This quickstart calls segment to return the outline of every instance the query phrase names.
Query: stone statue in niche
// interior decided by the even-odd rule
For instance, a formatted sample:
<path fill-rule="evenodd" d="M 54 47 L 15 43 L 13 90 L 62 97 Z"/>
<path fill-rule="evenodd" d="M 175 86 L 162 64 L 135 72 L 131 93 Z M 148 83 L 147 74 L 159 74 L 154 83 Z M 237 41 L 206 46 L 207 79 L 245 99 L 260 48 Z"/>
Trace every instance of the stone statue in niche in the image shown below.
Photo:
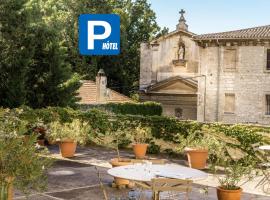
<path fill-rule="evenodd" d="M 180 39 L 177 46 L 174 48 L 177 48 L 175 52 L 175 60 L 172 61 L 172 63 L 176 66 L 180 66 L 185 67 L 187 62 L 186 57 L 186 47 L 183 40 L 180 37 Z"/>
<path fill-rule="evenodd" d="M 177 58 L 179 60 L 185 60 L 185 45 L 182 43 L 179 44 L 178 54 L 176 55 L 178 55 Z"/>

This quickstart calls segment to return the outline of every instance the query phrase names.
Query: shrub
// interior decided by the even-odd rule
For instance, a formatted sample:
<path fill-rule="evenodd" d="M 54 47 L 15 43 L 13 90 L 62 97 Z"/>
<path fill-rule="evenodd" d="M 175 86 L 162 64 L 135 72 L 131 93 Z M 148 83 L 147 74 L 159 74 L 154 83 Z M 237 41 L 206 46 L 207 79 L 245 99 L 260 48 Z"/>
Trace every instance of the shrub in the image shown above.
<path fill-rule="evenodd" d="M 113 103 L 103 104 L 95 106 L 92 106 L 92 108 L 95 108 L 111 112 L 116 114 L 120 114 L 127 115 L 125 114 L 134 115 L 138 115 L 151 116 L 155 115 L 160 116 L 162 113 L 162 108 L 160 104 L 155 102 L 134 103 L 132 102 L 126 102 L 124 103 Z"/>
<path fill-rule="evenodd" d="M 205 129 L 209 132 L 221 135 L 225 135 L 237 139 L 240 144 L 230 144 L 250 154 L 254 153 L 252 146 L 252 144 L 264 142 L 264 137 L 259 133 L 264 132 L 269 135 L 269 128 L 259 127 L 255 127 L 253 126 L 240 124 L 236 125 L 227 125 L 219 123 L 213 123 L 205 124 L 194 121 L 180 121 L 174 118 L 163 116 L 154 116 L 132 115 L 114 114 L 104 111 L 96 109 L 92 109 L 85 112 L 78 110 L 74 110 L 70 108 L 56 108 L 52 107 L 34 110 L 26 107 L 24 107 L 22 112 L 18 115 L 22 119 L 31 122 L 36 122 L 39 118 L 45 123 L 50 123 L 54 121 L 59 121 L 62 123 L 69 122 L 75 119 L 79 119 L 91 124 L 93 131 L 91 134 L 97 135 L 114 135 L 116 130 L 121 126 L 124 129 L 130 130 L 136 128 L 139 124 L 150 128 L 152 137 L 155 138 L 160 139 L 178 144 L 181 137 L 185 138 L 192 133 L 201 131 Z M 130 138 L 122 138 L 125 144 Z M 132 131 L 130 131 L 131 137 L 132 135 Z"/>
<path fill-rule="evenodd" d="M 81 112 L 79 116 L 82 120 L 87 122 L 92 125 L 91 126 L 93 130 L 95 135 L 103 134 L 103 135 L 107 133 L 111 128 L 111 123 L 109 119 L 109 115 L 105 112 L 97 109 L 93 109 L 86 112 Z"/>
<path fill-rule="evenodd" d="M 150 140 L 149 145 L 147 149 L 147 153 L 152 154 L 156 154 L 160 153 L 161 149 L 160 145 L 155 144 L 155 142 L 153 141 L 151 141 Z"/>
<path fill-rule="evenodd" d="M 248 125 L 243 125 L 239 124 L 235 125 L 226 125 L 218 123 L 213 123 L 215 124 L 210 124 L 209 127 L 210 127 L 216 131 L 216 132 L 225 134 L 226 135 L 235 138 L 239 141 L 238 148 L 239 148 L 243 150 L 249 154 L 255 154 L 254 149 L 252 146 L 252 144 L 261 143 L 263 140 L 263 136 L 259 134 L 258 133 L 257 131 L 250 126 Z"/>

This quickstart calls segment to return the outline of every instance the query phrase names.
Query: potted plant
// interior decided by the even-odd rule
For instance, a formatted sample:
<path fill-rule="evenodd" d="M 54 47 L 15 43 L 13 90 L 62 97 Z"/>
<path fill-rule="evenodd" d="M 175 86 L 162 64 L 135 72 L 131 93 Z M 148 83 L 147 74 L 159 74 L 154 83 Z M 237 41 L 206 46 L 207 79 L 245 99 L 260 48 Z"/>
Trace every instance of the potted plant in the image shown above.
<path fill-rule="evenodd" d="M 240 200 L 241 198 L 242 190 L 241 185 L 252 179 L 255 174 L 254 171 L 255 165 L 251 164 L 253 163 L 252 159 L 247 162 L 242 160 L 237 161 L 227 160 L 223 165 L 223 172 L 224 174 L 218 177 L 219 184 L 220 184 L 217 188 L 217 194 L 218 200 Z"/>
<path fill-rule="evenodd" d="M 183 152 L 187 155 L 188 163 L 191 168 L 200 169 L 204 169 L 206 166 L 207 161 L 208 157 L 208 149 L 209 149 L 207 141 L 202 137 L 199 135 L 191 133 L 186 137 L 181 137 L 181 139 L 179 139 L 180 143 L 180 147 L 179 148 L 181 152 Z"/>
<path fill-rule="evenodd" d="M 135 155 L 136 159 L 141 159 L 145 158 L 146 153 L 148 145 L 146 142 L 150 140 L 151 136 L 151 131 L 150 127 L 142 127 L 142 126 L 140 123 L 134 130 L 132 133 L 133 135 L 133 141 L 134 139 L 133 147 L 133 151 Z"/>
<path fill-rule="evenodd" d="M 129 165 L 133 164 L 132 159 L 128 158 L 124 158 L 120 156 L 120 154 L 119 147 L 124 145 L 125 146 L 126 146 L 131 143 L 131 137 L 130 133 L 131 131 L 130 127 L 134 125 L 128 121 L 124 121 L 120 119 L 121 120 L 112 120 L 109 125 L 107 130 L 103 132 L 99 132 L 99 131 L 95 132 L 95 137 L 92 138 L 92 141 L 97 144 L 105 146 L 114 148 L 116 151 L 117 157 L 113 158 L 109 161 L 113 168 L 114 167 Z M 132 185 L 129 180 L 116 177 L 114 177 L 114 181 L 112 185 L 114 187 L 122 187 L 129 186 L 131 187 Z"/>
<path fill-rule="evenodd" d="M 90 130 L 90 127 L 88 123 L 80 121 L 79 119 L 74 119 L 72 122 L 68 123 L 61 123 L 58 121 L 52 122 L 50 125 L 50 132 L 49 137 L 50 139 L 58 142 L 59 144 L 60 154 L 61 152 L 62 157 L 68 158 L 73 157 L 76 151 L 77 143 L 84 144 L 87 140 L 88 135 Z"/>
<path fill-rule="evenodd" d="M 212 156 L 217 154 L 217 152 L 220 152 L 221 146 L 221 145 L 218 139 L 211 134 L 208 129 L 203 129 L 203 130 L 190 133 L 189 134 L 188 136 L 184 137 L 181 134 L 178 139 L 180 144 L 178 150 L 185 153 L 187 156 L 188 161 L 188 165 L 192 168 L 199 169 L 205 169 L 206 167 L 208 158 Z"/>
<path fill-rule="evenodd" d="M 110 160 L 110 165 L 111 163 L 112 167 L 124 166 L 133 164 L 131 159 L 127 158 L 122 158 L 120 155 L 119 147 L 120 145 L 120 141 L 124 138 L 129 138 L 130 136 L 130 130 L 129 126 L 126 125 L 128 124 L 121 121 L 117 121 L 112 125 L 112 129 L 110 134 L 106 137 L 111 136 L 111 139 L 109 143 L 107 140 L 107 144 L 112 145 L 114 149 L 115 148 L 117 153 L 117 157 Z M 127 186 L 131 185 L 130 181 L 126 179 L 115 177 L 114 178 L 114 185 L 118 187 Z"/>
<path fill-rule="evenodd" d="M 251 180 L 258 174 L 256 168 L 258 165 L 258 158 L 254 155 L 248 154 L 241 149 L 240 144 L 238 140 L 232 137 L 226 135 L 222 133 L 217 134 L 214 132 L 212 132 L 213 138 L 219 140 L 219 150 L 212 154 L 215 155 L 215 159 L 209 159 L 210 168 L 217 176 L 219 182 L 219 186 L 217 188 L 217 194 L 218 200 L 240 200 L 241 198 L 242 190 L 241 186 Z M 215 172 L 219 171 L 218 174 Z"/>
<path fill-rule="evenodd" d="M 51 162 L 50 160 L 41 156 L 49 153 L 45 150 L 39 150 L 38 154 L 35 146 L 36 136 L 31 134 L 28 141 L 24 142 L 22 138 L 24 138 L 24 134 L 27 130 L 27 122 L 19 119 L 18 116 L 22 112 L 20 109 L 16 109 L 10 110 L 6 109 L 4 110 L 0 110 L 0 179 L 0 200 L 11 200 L 13 197 L 13 185 L 18 189 L 26 193 L 31 189 L 38 190 L 43 189 L 46 185 L 46 169 L 50 166 Z"/>

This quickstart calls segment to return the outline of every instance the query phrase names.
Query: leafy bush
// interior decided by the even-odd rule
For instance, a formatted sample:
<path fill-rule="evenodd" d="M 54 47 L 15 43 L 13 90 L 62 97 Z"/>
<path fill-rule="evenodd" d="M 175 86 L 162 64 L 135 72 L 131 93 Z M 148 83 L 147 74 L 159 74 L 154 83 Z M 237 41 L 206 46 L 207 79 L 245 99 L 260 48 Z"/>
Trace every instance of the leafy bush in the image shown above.
<path fill-rule="evenodd" d="M 151 116 L 155 115 L 160 116 L 162 113 L 162 108 L 160 104 L 155 102 L 134 103 L 130 102 L 126 102 L 124 103 L 113 103 L 103 104 L 95 106 L 92 106 L 92 108 L 95 108 L 111 112 L 116 114 L 120 114 L 127 115 L 125 114 L 134 115 L 138 115 Z"/>
<path fill-rule="evenodd" d="M 56 108 L 52 107 L 41 109 L 37 109 L 35 110 L 25 107 L 19 115 L 21 119 L 32 122 L 36 122 L 39 118 L 45 123 L 49 123 L 55 121 L 61 121 L 61 123 L 69 122 L 75 119 L 80 119 L 90 124 L 94 135 L 114 135 L 120 126 L 123 129 L 130 130 L 136 128 L 139 124 L 151 128 L 151 134 L 153 138 L 160 139 L 178 144 L 181 137 L 186 138 L 192 133 L 206 131 L 212 134 L 229 136 L 238 140 L 239 144 L 230 144 L 231 146 L 235 146 L 250 154 L 254 153 L 252 146 L 252 144 L 264 142 L 264 137 L 260 134 L 264 132 L 269 135 L 269 128 L 260 127 L 256 127 L 248 125 L 227 125 L 219 123 L 212 123 L 206 124 L 194 121 L 180 121 L 174 118 L 163 116 L 154 116 L 132 115 L 114 114 L 104 111 L 96 109 L 92 109 L 85 112 L 78 110 L 74 110 L 70 108 Z M 129 138 L 121 138 L 125 143 L 131 139 Z M 132 135 L 132 131 L 129 131 Z"/>
<path fill-rule="evenodd" d="M 257 131 L 250 126 L 248 125 L 243 125 L 239 124 L 233 125 L 226 125 L 218 123 L 219 124 L 215 123 L 208 126 L 210 127 L 218 133 L 222 133 L 226 135 L 237 139 L 240 143 L 237 145 L 236 146 L 241 149 L 250 154 L 254 155 L 254 149 L 252 146 L 252 144 L 261 143 L 263 140 L 263 136 L 259 134 L 258 133 Z"/>
<path fill-rule="evenodd" d="M 153 141 L 151 141 L 150 140 L 149 145 L 147 149 L 147 153 L 152 154 L 156 154 L 160 153 L 161 149 L 160 145 L 155 144 L 155 142 Z"/>
<path fill-rule="evenodd" d="M 103 135 L 107 133 L 111 128 L 111 123 L 109 119 L 109 115 L 105 112 L 97 109 L 93 109 L 86 112 L 81 112 L 79 116 L 82 120 L 87 122 L 92 125 L 91 126 L 93 130 L 96 135 L 103 134 Z"/>

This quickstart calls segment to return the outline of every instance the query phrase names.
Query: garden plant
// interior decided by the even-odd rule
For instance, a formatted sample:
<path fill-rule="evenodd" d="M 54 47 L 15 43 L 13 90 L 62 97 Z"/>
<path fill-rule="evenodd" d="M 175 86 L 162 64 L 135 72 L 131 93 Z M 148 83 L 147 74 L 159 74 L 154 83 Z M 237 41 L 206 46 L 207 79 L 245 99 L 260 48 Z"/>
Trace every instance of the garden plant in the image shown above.
<path fill-rule="evenodd" d="M 45 150 L 40 150 L 37 152 L 35 145 L 37 137 L 36 135 L 31 135 L 28 140 L 24 140 L 24 135 L 27 131 L 27 122 L 18 118 L 19 114 L 23 111 L 19 109 L 8 110 L 10 109 L 1 109 L 0 112 L 0 181 L 0 199 L 3 200 L 12 199 L 13 192 L 12 189 L 14 185 L 23 192 L 27 193 L 31 190 L 40 190 L 45 189 L 47 181 L 46 174 L 47 169 L 51 165 L 51 161 L 45 157 L 43 157 L 49 153 Z"/>
<path fill-rule="evenodd" d="M 63 157 L 73 157 L 75 153 L 77 145 L 77 143 L 81 144 L 85 144 L 89 139 L 90 134 L 91 136 L 91 131 L 90 126 L 88 123 L 78 119 L 75 119 L 71 122 L 62 123 L 58 121 L 56 121 L 51 123 L 50 126 L 50 133 L 49 137 L 50 139 L 58 142 L 59 143 L 60 151 Z"/>

